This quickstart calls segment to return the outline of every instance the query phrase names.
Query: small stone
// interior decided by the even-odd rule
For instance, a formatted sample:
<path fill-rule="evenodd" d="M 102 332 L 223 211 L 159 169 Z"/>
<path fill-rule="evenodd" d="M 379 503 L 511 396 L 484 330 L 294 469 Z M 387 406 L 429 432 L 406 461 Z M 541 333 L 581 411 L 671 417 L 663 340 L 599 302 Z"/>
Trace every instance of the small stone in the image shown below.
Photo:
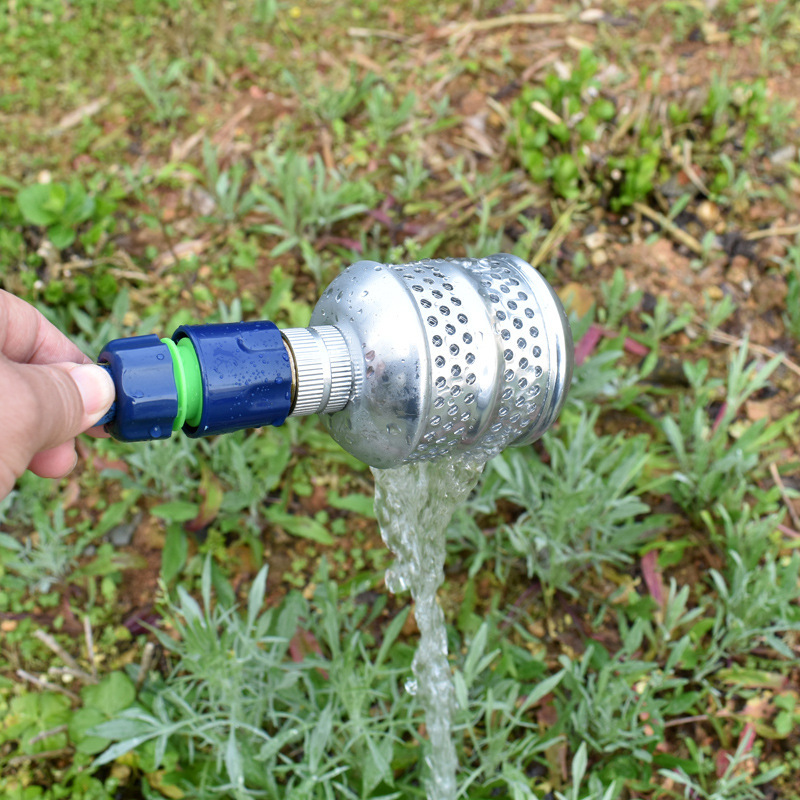
<path fill-rule="evenodd" d="M 594 268 L 599 268 L 606 264 L 608 260 L 608 257 L 605 250 L 595 250 L 591 256 L 591 263 Z"/>
<path fill-rule="evenodd" d="M 707 200 L 700 203 L 697 208 L 697 216 L 705 227 L 709 228 L 713 227 L 720 219 L 720 209 L 716 204 Z"/>
<path fill-rule="evenodd" d="M 711 286 L 707 287 L 706 291 L 709 298 L 715 301 L 719 301 L 724 297 L 724 293 L 720 287 L 716 285 Z"/>
<path fill-rule="evenodd" d="M 732 283 L 741 286 L 748 280 L 747 270 L 749 263 L 748 259 L 744 256 L 739 255 L 733 258 L 727 274 L 727 279 Z"/>
<path fill-rule="evenodd" d="M 587 235 L 584 240 L 586 245 L 589 250 L 593 251 L 597 250 L 605 244 L 606 238 L 606 232 L 598 230 Z"/>
<path fill-rule="evenodd" d="M 785 164 L 795 161 L 798 155 L 798 148 L 794 145 L 788 145 L 773 152 L 770 156 L 770 160 L 772 164 L 777 165 Z"/>

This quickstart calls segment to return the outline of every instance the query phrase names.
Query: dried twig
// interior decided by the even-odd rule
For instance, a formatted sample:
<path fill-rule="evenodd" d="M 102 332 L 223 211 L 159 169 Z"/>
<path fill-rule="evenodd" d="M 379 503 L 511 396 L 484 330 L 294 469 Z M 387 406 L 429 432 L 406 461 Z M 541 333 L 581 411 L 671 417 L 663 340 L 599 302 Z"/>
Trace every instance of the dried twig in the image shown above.
<path fill-rule="evenodd" d="M 40 688 L 58 692 L 63 694 L 76 702 L 80 699 L 78 695 L 61 686 L 42 679 L 22 669 L 18 669 L 16 673 L 19 677 L 32 683 Z"/>
<path fill-rule="evenodd" d="M 656 223 L 670 235 L 674 239 L 688 248 L 697 255 L 704 255 L 704 250 L 702 244 L 694 237 L 690 234 L 682 229 L 665 216 L 640 202 L 637 202 L 632 205 L 636 211 Z"/>
<path fill-rule="evenodd" d="M 683 141 L 682 157 L 683 155 L 682 169 L 693 185 L 704 195 L 707 197 L 711 194 L 708 189 L 694 169 L 692 162 L 691 141 L 687 139 Z"/>
<path fill-rule="evenodd" d="M 458 27 L 454 30 L 449 25 L 442 29 L 441 35 L 456 38 L 475 32 L 483 32 L 500 28 L 520 25 L 537 26 L 543 26 L 559 24 L 565 22 L 567 18 L 564 14 L 556 13 L 522 13 L 520 14 L 513 14 L 482 20 L 472 20 Z"/>
<path fill-rule="evenodd" d="M 747 341 L 748 348 L 753 351 L 768 358 L 780 357 L 784 366 L 791 371 L 800 377 L 800 367 L 792 361 L 783 353 L 776 352 L 764 346 Z M 709 335 L 711 340 L 719 343 L 740 346 L 745 343 L 745 340 L 731 335 L 718 330 L 714 330 Z"/>
<path fill-rule="evenodd" d="M 382 29 L 374 29 L 359 27 L 350 27 L 348 30 L 348 35 L 355 38 L 382 38 L 400 42 L 404 42 L 408 39 L 407 35 L 395 31 Z"/>
<path fill-rule="evenodd" d="M 140 664 L 139 671 L 135 685 L 135 690 L 137 694 L 140 690 L 151 668 L 155 655 L 155 647 L 152 642 L 147 642 L 145 646 Z"/>
<path fill-rule="evenodd" d="M 781 494 L 783 501 L 787 508 L 795 529 L 800 530 L 800 519 L 789 497 L 785 486 L 781 478 L 776 464 L 772 462 L 769 467 L 770 473 Z"/>
<path fill-rule="evenodd" d="M 577 206 L 577 201 L 572 201 L 565 210 L 559 217 L 544 239 L 541 246 L 530 261 L 531 266 L 536 270 L 550 254 L 562 241 L 568 231 L 572 216 Z"/>
<path fill-rule="evenodd" d="M 68 724 L 63 724 L 51 729 L 43 731 L 35 735 L 29 740 L 29 744 L 33 744 L 48 738 L 67 731 L 68 729 Z"/>
<path fill-rule="evenodd" d="M 88 616 L 85 616 L 83 621 L 84 633 L 88 658 L 94 681 L 97 682 L 98 678 L 93 642 L 93 636 L 90 621 Z"/>
<path fill-rule="evenodd" d="M 774 236 L 779 237 L 785 236 L 788 237 L 800 234 L 800 224 L 793 226 L 778 226 L 762 230 L 753 231 L 744 235 L 744 239 L 748 241 L 754 241 Z"/>
<path fill-rule="evenodd" d="M 69 667 L 74 670 L 80 672 L 81 668 L 72 656 L 49 634 L 41 630 L 36 630 L 33 635 L 47 646 L 53 652 Z"/>
<path fill-rule="evenodd" d="M 76 679 L 88 684 L 92 684 L 97 683 L 97 680 L 91 675 L 82 670 L 68 667 L 56 667 L 55 666 L 48 668 L 48 675 L 52 677 L 59 677 L 68 676 Z"/>
<path fill-rule="evenodd" d="M 7 763 L 9 767 L 25 763 L 29 761 L 52 759 L 71 754 L 73 751 L 71 747 L 62 748 L 29 755 L 20 755 L 12 757 Z"/>

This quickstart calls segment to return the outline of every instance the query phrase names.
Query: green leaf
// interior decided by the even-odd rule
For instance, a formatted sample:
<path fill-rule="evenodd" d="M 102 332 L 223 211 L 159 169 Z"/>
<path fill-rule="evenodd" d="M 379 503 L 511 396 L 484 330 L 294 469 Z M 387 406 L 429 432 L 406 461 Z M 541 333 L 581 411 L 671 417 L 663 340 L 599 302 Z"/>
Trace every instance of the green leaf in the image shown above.
<path fill-rule="evenodd" d="M 267 565 L 264 565 L 259 571 L 251 586 L 248 597 L 248 626 L 252 626 L 255 622 L 259 611 L 264 601 L 266 590 L 266 582 L 268 570 Z"/>
<path fill-rule="evenodd" d="M 267 517 L 270 521 L 284 529 L 288 533 L 328 545 L 332 544 L 336 541 L 323 524 L 312 518 L 293 515 L 276 509 L 272 509 L 267 512 Z"/>
<path fill-rule="evenodd" d="M 153 515 L 171 522 L 183 522 L 194 519 L 199 514 L 199 507 L 196 503 L 192 503 L 187 501 L 172 501 L 154 507 L 150 510 Z"/>
<path fill-rule="evenodd" d="M 52 243 L 58 250 L 62 250 L 70 246 L 74 241 L 76 237 L 75 230 L 62 223 L 56 223 L 48 228 L 47 233 Z"/>
<path fill-rule="evenodd" d="M 356 513 L 363 517 L 371 518 L 375 518 L 373 498 L 368 495 L 355 493 L 343 496 L 331 491 L 328 495 L 328 502 L 333 507 L 342 510 L 351 511 Z"/>
<path fill-rule="evenodd" d="M 116 671 L 106 675 L 97 685 L 85 686 L 81 693 L 85 708 L 93 708 L 100 711 L 108 718 L 112 717 L 115 713 L 129 706 L 134 702 L 136 693 L 132 681 L 122 672 Z"/>
<path fill-rule="evenodd" d="M 162 553 L 161 575 L 164 582 L 168 584 L 172 579 L 176 577 L 186 563 L 188 544 L 186 535 L 179 524 L 174 523 L 169 526 L 164 547 Z"/>
<path fill-rule="evenodd" d="M 58 217 L 49 206 L 52 184 L 34 184 L 19 191 L 16 199 L 18 208 L 27 222 L 34 225 L 47 226 L 57 221 Z"/>
<path fill-rule="evenodd" d="M 75 711 L 70 717 L 68 728 L 70 740 L 79 752 L 91 755 L 99 752 L 106 748 L 110 742 L 109 739 L 89 734 L 90 730 L 107 720 L 106 716 L 96 708 L 82 708 Z"/>

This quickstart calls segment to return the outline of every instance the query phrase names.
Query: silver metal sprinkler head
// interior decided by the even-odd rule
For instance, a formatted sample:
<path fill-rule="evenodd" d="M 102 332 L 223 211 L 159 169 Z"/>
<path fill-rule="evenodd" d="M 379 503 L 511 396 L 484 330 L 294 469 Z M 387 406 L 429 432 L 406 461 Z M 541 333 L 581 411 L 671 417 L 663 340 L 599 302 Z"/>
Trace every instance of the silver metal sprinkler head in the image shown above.
<path fill-rule="evenodd" d="M 425 260 L 399 266 L 361 260 L 344 271 L 327 288 L 313 311 L 310 328 L 282 331 L 293 359 L 295 396 L 292 414 L 320 413 L 332 436 L 344 449 L 373 467 L 388 468 L 452 453 L 469 451 L 487 459 L 510 445 L 523 445 L 538 439 L 553 424 L 563 406 L 573 371 L 573 343 L 567 317 L 557 295 L 543 277 L 526 262 L 512 255 L 500 254 L 484 258 Z"/>

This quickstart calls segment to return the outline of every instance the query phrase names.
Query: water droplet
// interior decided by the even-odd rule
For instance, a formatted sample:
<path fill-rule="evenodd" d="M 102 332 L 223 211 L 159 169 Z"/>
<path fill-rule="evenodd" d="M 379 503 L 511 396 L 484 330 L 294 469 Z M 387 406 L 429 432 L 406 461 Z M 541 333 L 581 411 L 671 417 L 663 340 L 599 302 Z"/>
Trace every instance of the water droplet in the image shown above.
<path fill-rule="evenodd" d="M 374 373 L 374 369 L 371 365 L 367 367 L 366 371 L 366 375 L 367 377 L 371 377 Z"/>
<path fill-rule="evenodd" d="M 162 432 L 160 426 L 155 425 L 150 428 L 150 436 L 155 439 L 160 438 Z"/>
<path fill-rule="evenodd" d="M 164 355 L 163 353 L 158 353 L 157 356 L 157 360 L 162 361 L 163 361 L 165 356 Z"/>
<path fill-rule="evenodd" d="M 369 350 L 365 355 L 365 360 L 369 362 L 370 362 L 374 359 L 375 355 L 375 351 L 373 350 Z"/>
<path fill-rule="evenodd" d="M 339 291 L 336 296 L 335 299 L 337 303 L 340 302 L 343 296 L 343 291 Z"/>

